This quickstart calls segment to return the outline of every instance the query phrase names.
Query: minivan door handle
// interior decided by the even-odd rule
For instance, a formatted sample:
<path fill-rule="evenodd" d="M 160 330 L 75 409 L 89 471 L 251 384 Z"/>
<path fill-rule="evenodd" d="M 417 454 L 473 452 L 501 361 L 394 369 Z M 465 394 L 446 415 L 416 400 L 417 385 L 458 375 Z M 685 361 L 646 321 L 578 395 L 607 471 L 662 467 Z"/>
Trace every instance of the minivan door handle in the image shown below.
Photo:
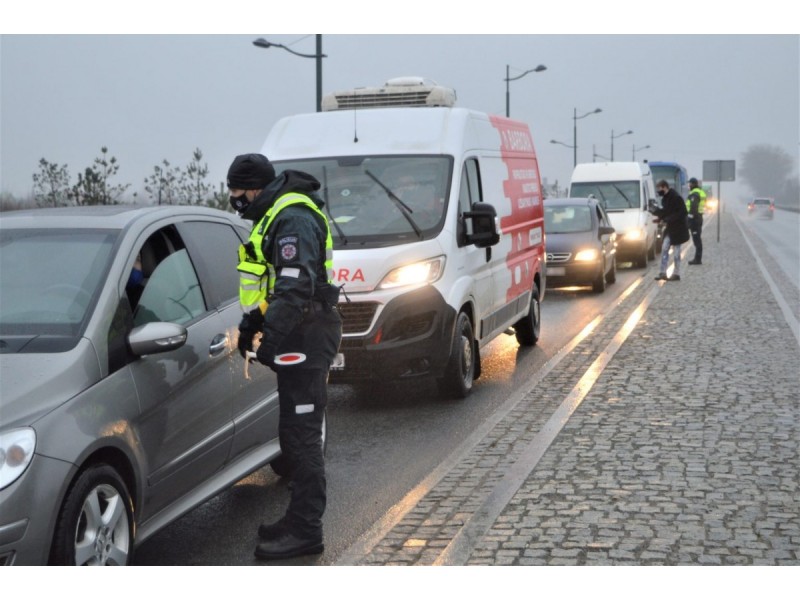
<path fill-rule="evenodd" d="M 211 344 L 209 348 L 209 353 L 212 357 L 220 354 L 226 349 L 227 345 L 227 336 L 224 334 L 217 334 L 212 340 Z"/>

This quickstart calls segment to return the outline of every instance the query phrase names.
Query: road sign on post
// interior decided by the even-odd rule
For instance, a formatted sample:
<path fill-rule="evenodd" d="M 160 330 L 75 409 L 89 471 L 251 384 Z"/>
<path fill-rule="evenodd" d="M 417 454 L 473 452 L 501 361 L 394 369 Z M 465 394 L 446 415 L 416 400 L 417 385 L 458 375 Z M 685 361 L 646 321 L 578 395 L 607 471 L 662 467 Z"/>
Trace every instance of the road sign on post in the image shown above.
<path fill-rule="evenodd" d="M 735 181 L 735 160 L 703 160 L 703 180 L 708 181 L 717 181 L 718 208 L 717 227 L 717 240 L 719 243 L 720 237 L 720 228 L 722 207 L 721 188 L 720 183 L 723 181 Z"/>

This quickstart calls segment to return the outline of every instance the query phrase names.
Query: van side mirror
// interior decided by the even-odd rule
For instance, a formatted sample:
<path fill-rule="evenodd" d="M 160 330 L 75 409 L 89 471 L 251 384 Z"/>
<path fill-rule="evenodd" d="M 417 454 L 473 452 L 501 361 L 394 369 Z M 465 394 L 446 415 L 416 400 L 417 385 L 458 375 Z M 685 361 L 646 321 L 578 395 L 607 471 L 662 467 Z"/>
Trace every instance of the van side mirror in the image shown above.
<path fill-rule="evenodd" d="M 463 215 L 466 227 L 466 240 L 468 244 L 473 244 L 477 247 L 484 248 L 492 246 L 498 243 L 500 238 L 496 225 L 496 209 L 491 204 L 485 203 L 473 203 L 471 211 L 465 212 Z"/>

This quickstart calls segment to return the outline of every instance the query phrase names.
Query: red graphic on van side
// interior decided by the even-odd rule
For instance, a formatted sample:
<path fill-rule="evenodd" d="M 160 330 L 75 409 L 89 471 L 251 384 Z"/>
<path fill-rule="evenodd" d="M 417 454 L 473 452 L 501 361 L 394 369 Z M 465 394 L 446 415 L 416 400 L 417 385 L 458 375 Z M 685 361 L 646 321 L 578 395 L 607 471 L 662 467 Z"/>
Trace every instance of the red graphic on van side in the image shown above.
<path fill-rule="evenodd" d="M 501 233 L 511 235 L 511 248 L 506 257 L 506 264 L 511 276 L 511 284 L 507 291 L 506 300 L 508 302 L 531 290 L 535 274 L 540 268 L 543 239 L 543 217 L 542 194 L 537 160 L 532 138 L 528 126 L 524 123 L 497 116 L 490 116 L 491 123 L 499 131 L 501 142 L 501 157 L 507 168 L 508 174 L 504 184 L 505 195 L 510 203 L 511 214 L 500 219 Z"/>

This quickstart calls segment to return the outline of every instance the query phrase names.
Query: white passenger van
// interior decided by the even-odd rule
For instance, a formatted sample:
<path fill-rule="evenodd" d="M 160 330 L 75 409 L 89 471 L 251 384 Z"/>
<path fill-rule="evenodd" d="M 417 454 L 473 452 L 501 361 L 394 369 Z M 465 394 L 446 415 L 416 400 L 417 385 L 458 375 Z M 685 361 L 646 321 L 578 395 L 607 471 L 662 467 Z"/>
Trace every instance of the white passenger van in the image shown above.
<path fill-rule="evenodd" d="M 603 162 L 601 163 L 583 163 L 575 166 L 570 183 L 570 197 L 586 197 L 593 196 L 603 203 L 612 225 L 617 232 L 617 262 L 632 261 L 636 267 L 647 267 L 647 261 L 655 258 L 657 226 L 648 210 L 648 202 L 655 199 L 655 186 L 648 163 L 628 162 Z"/>
<path fill-rule="evenodd" d="M 286 117 L 273 126 L 262 149 L 278 171 L 291 168 L 307 172 L 319 179 L 334 242 L 335 281 L 343 287 L 338 305 L 344 320 L 340 360 L 332 368 L 330 382 L 362 384 L 423 376 L 435 376 L 443 395 L 466 397 L 480 373 L 480 349 L 512 326 L 521 345 L 535 345 L 540 334 L 540 304 L 545 292 L 542 194 L 536 153 L 527 124 L 454 106 L 455 92 L 417 77 L 390 80 L 382 87 L 343 91 L 324 97 L 323 112 Z"/>

